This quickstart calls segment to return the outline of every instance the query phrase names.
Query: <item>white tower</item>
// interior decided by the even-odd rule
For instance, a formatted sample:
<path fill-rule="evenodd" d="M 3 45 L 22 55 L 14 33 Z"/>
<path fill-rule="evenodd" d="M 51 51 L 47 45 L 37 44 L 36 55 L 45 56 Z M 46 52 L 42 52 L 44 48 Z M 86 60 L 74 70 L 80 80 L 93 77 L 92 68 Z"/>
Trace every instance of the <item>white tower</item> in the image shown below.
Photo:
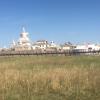
<path fill-rule="evenodd" d="M 16 44 L 14 40 L 13 39 L 12 45 L 15 46 Z"/>
<path fill-rule="evenodd" d="M 28 32 L 26 32 L 24 27 L 23 26 L 22 31 L 20 34 L 20 37 L 17 43 L 16 44 L 14 40 L 13 43 L 13 44 L 12 48 L 16 51 L 22 51 L 27 50 L 31 50 L 32 46 L 28 37 Z"/>
<path fill-rule="evenodd" d="M 26 32 L 24 26 L 22 29 L 22 33 L 20 35 L 19 41 L 19 45 L 28 46 L 30 46 L 30 41 L 28 37 L 28 32 Z"/>

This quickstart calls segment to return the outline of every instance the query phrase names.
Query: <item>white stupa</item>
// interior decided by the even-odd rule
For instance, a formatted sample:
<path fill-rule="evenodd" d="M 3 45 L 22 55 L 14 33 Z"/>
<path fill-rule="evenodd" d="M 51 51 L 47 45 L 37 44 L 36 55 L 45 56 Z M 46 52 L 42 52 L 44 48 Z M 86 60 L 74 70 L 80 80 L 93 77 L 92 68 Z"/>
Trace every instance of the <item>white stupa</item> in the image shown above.
<path fill-rule="evenodd" d="M 30 44 L 31 46 L 30 41 L 28 37 L 28 32 L 26 32 L 24 26 L 23 29 L 21 30 L 23 30 L 21 34 L 20 33 L 20 37 L 18 43 L 18 44 L 24 46 L 30 46 Z"/>
<path fill-rule="evenodd" d="M 24 26 L 22 29 L 22 33 L 21 31 L 19 39 L 17 43 L 13 42 L 13 46 L 15 51 L 20 51 L 27 50 L 31 50 L 31 46 L 30 39 L 28 37 L 28 32 L 26 32 Z"/>

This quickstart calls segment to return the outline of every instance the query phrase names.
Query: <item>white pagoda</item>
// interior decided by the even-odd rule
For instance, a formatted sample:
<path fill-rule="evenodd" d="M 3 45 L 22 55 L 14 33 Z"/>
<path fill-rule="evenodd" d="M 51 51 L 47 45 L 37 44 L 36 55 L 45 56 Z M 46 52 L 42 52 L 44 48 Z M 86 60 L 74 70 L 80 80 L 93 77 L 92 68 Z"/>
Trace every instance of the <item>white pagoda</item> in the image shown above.
<path fill-rule="evenodd" d="M 13 44 L 14 46 L 14 50 L 16 51 L 20 51 L 31 50 L 31 46 L 30 39 L 28 37 L 28 32 L 26 32 L 24 27 L 23 26 L 22 31 L 20 34 L 20 37 L 17 43 L 14 42 Z"/>
<path fill-rule="evenodd" d="M 24 27 L 23 26 L 23 31 L 20 35 L 19 42 L 18 40 L 19 45 L 24 46 L 30 46 L 30 44 L 31 46 L 30 41 L 28 37 L 28 32 L 26 32 Z"/>

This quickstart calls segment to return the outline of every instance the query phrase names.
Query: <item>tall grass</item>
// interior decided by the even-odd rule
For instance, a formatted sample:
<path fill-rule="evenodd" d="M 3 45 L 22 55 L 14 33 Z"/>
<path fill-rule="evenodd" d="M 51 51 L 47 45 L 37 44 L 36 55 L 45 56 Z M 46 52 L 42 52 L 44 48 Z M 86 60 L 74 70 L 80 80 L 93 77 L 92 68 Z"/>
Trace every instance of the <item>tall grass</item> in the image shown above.
<path fill-rule="evenodd" d="M 0 60 L 0 100 L 100 100 L 100 57 L 92 56 L 76 56 L 71 57 L 59 56 L 38 56 L 20 57 L 14 56 L 16 57 L 1 57 Z"/>

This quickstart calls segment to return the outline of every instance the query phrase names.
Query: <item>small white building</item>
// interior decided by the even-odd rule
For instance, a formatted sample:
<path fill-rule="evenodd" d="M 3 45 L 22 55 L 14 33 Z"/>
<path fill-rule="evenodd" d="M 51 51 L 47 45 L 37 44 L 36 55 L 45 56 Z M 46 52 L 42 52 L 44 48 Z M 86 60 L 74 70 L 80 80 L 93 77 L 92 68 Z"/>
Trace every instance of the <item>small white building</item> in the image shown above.
<path fill-rule="evenodd" d="M 78 50 L 91 51 L 100 50 L 100 46 L 95 44 L 85 44 L 81 45 L 77 45 L 75 49 Z"/>
<path fill-rule="evenodd" d="M 59 50 L 61 50 L 61 46 L 55 43 L 53 42 L 55 41 L 51 41 L 49 47 L 49 48 Z"/>
<path fill-rule="evenodd" d="M 40 40 L 36 41 L 34 44 L 33 42 L 32 48 L 33 50 L 37 49 L 41 49 L 44 50 L 49 47 L 49 44 L 47 40 Z"/>
<path fill-rule="evenodd" d="M 81 50 L 88 51 L 88 46 L 86 45 L 76 45 L 76 49 L 75 47 L 76 50 Z"/>
<path fill-rule="evenodd" d="M 60 45 L 62 46 L 62 50 L 71 50 L 75 48 L 75 46 L 69 42 L 64 43 L 66 44 Z"/>
<path fill-rule="evenodd" d="M 53 42 L 55 41 L 51 41 L 50 46 L 48 47 L 54 48 L 52 47 L 56 48 L 58 46 Z"/>

